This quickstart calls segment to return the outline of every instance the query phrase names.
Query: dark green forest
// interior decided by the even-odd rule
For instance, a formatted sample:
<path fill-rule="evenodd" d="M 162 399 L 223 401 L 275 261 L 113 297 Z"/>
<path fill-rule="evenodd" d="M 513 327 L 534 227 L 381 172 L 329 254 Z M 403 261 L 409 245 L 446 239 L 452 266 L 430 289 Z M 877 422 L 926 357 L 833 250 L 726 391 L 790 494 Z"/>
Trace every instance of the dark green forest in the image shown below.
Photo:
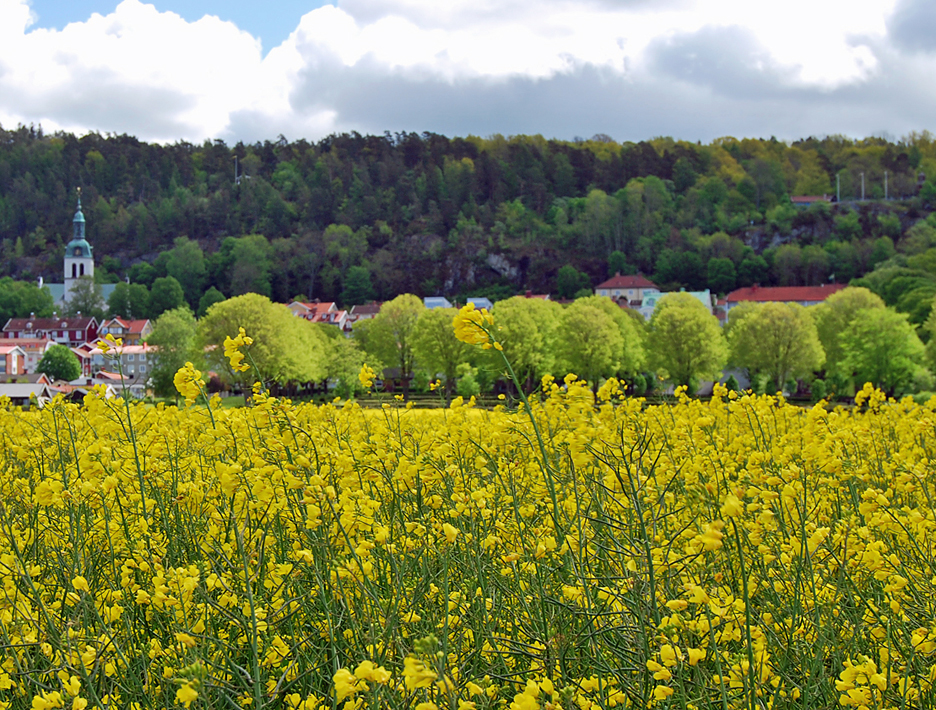
<path fill-rule="evenodd" d="M 927 132 L 896 141 L 831 136 L 786 143 L 773 139 L 720 139 L 706 145 L 665 138 L 622 144 L 603 136 L 569 142 L 533 136 L 449 138 L 436 134 L 334 135 L 317 142 L 280 140 L 228 146 L 224 142 L 149 144 L 127 135 L 46 133 L 22 126 L 0 133 L 0 274 L 14 279 L 60 281 L 63 249 L 70 236 L 76 188 L 81 187 L 89 241 L 94 245 L 98 281 L 129 281 L 150 288 L 176 280 L 194 311 L 205 302 L 253 291 L 283 302 L 300 295 L 349 305 L 401 294 L 504 297 L 528 290 L 570 297 L 615 273 L 645 273 L 664 289 L 710 289 L 722 294 L 742 285 L 804 285 L 858 279 L 920 323 L 928 316 L 936 281 L 936 182 L 936 142 Z M 837 194 L 842 202 L 795 208 L 791 196 Z"/>

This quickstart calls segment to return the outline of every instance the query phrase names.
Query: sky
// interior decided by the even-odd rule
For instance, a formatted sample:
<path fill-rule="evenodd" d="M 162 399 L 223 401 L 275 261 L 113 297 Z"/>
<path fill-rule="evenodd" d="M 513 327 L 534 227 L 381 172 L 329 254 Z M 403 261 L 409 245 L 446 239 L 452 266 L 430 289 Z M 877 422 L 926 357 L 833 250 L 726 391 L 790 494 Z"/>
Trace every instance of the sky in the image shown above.
<path fill-rule="evenodd" d="M 707 142 L 722 136 L 796 138 L 829 135 L 903 137 L 914 131 L 936 130 L 936 3 L 931 0 L 421 0 L 250 0 L 0 0 L 0 126 L 41 125 L 45 131 L 127 133 L 148 141 L 244 141 L 318 139 L 337 132 L 431 131 L 451 136 L 536 134 L 567 140 L 602 133 L 622 142 L 660 136 Z"/>

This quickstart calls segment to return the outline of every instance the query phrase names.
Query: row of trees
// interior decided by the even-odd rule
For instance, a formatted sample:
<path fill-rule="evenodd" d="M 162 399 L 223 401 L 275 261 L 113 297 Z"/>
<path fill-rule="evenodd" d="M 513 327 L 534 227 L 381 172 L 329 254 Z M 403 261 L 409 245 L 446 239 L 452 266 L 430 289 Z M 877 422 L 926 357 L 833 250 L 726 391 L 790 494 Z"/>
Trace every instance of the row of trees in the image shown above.
<path fill-rule="evenodd" d="M 317 143 L 279 141 L 229 147 L 219 141 L 202 144 L 151 145 L 128 136 L 54 134 L 21 127 L 0 133 L 0 274 L 25 279 L 58 279 L 77 185 L 84 188 L 88 233 L 99 261 L 98 278 L 152 286 L 153 279 L 171 276 L 181 283 L 188 305 L 196 311 L 203 293 L 213 287 L 228 297 L 254 291 L 284 302 L 296 294 L 351 304 L 372 297 L 387 301 L 400 293 L 504 296 L 527 290 L 550 292 L 557 288 L 557 265 L 570 263 L 593 284 L 618 271 L 641 270 L 663 287 L 710 288 L 717 293 L 751 283 L 806 284 L 861 276 L 894 252 L 917 253 L 912 230 L 936 204 L 936 182 L 918 186 L 918 172 L 936 176 L 936 143 L 925 133 L 894 142 L 876 138 L 858 141 L 835 137 L 795 141 L 718 139 L 707 146 L 665 138 L 621 145 L 601 135 L 590 141 L 548 141 L 539 136 L 450 139 L 439 135 L 332 136 Z M 892 196 L 909 198 L 901 202 L 793 209 L 789 195 L 831 193 L 838 175 L 844 199 L 853 199 L 862 173 L 871 198 L 882 197 L 885 170 Z"/>
<path fill-rule="evenodd" d="M 526 388 L 532 390 L 544 375 L 576 374 L 596 386 L 612 375 L 627 381 L 631 392 L 641 394 L 660 380 L 694 387 L 702 380 L 721 380 L 725 367 L 739 369 L 759 390 L 796 389 L 798 380 L 809 382 L 820 397 L 830 391 L 842 393 L 868 380 L 890 393 L 932 389 L 936 339 L 925 347 L 906 316 L 886 306 L 882 299 L 865 288 L 854 287 L 837 292 L 821 305 L 810 308 L 784 303 L 744 303 L 731 310 L 725 329 L 701 302 L 687 293 L 671 293 L 662 298 L 649 322 L 603 297 L 585 296 L 566 306 L 539 299 L 516 297 L 497 302 L 493 312 L 503 349 Z M 286 307 L 254 293 L 215 303 L 198 321 L 186 305 L 166 312 L 157 321 L 148 342 L 159 349 L 154 357 L 153 384 L 158 394 L 172 395 L 172 375 L 187 360 L 199 361 L 234 384 L 243 378 L 229 369 L 222 355 L 224 338 L 243 326 L 255 341 L 249 352 L 256 367 L 243 382 L 258 375 L 281 384 L 333 381 L 346 397 L 355 390 L 360 366 L 365 362 L 408 387 L 415 382 L 441 377 L 448 393 L 473 394 L 488 390 L 503 374 L 498 355 L 458 342 L 451 327 L 455 309 L 426 309 L 419 298 L 408 293 L 386 303 L 376 318 L 356 323 L 352 339 L 345 338 L 336 328 L 295 318 Z M 924 325 L 931 334 L 936 330 L 936 315 Z"/>

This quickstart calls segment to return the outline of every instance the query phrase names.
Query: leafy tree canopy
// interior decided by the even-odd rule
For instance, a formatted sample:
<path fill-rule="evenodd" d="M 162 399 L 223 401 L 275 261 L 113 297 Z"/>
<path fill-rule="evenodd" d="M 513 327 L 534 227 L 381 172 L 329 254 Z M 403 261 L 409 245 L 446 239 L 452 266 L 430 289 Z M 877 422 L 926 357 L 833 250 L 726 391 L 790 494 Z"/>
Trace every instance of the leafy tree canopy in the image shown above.
<path fill-rule="evenodd" d="M 81 376 L 81 365 L 76 355 L 65 345 L 57 344 L 52 346 L 45 352 L 37 365 L 37 372 L 44 373 L 54 381 L 72 381 Z"/>

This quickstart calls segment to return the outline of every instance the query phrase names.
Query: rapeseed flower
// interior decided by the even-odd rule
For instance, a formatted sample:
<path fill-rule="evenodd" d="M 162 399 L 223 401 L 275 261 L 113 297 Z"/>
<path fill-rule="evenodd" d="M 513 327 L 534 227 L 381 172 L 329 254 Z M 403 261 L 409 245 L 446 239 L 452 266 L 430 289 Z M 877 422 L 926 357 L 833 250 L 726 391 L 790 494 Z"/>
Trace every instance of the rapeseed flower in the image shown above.
<path fill-rule="evenodd" d="M 187 362 L 184 366 L 177 371 L 174 377 L 174 385 L 179 393 L 183 396 L 187 405 L 193 404 L 197 398 L 202 393 L 201 380 L 202 374 L 199 370 L 195 369 L 191 362 Z"/>
<path fill-rule="evenodd" d="M 240 349 L 249 346 L 253 343 L 253 339 L 247 335 L 244 328 L 240 326 L 238 335 L 234 338 L 226 337 L 224 343 L 224 356 L 228 358 L 231 368 L 236 372 L 244 372 L 249 369 L 249 365 L 243 362 L 245 355 Z"/>

